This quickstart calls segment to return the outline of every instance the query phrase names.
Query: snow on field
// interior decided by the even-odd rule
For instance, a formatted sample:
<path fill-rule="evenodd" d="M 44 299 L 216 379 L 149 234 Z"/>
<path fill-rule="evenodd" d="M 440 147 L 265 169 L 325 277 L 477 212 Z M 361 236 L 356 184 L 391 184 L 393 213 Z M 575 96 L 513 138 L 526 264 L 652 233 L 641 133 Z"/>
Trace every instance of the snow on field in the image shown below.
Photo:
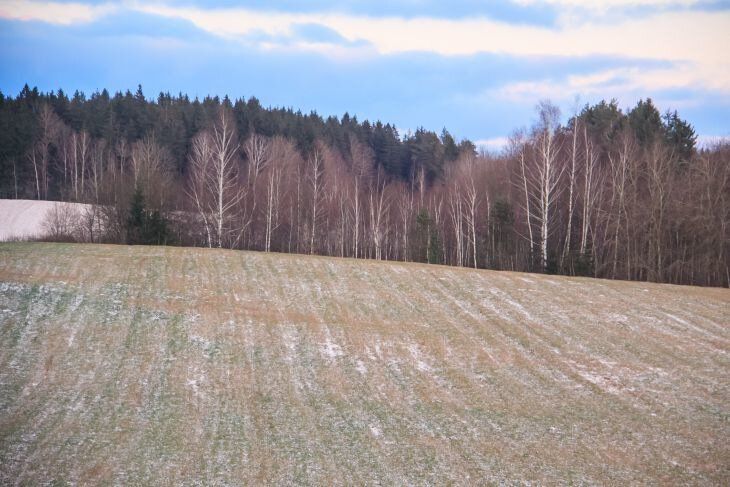
<path fill-rule="evenodd" d="M 730 290 L 459 269 L 436 266 L 199 249 L 27 243 L 0 243 L 0 485 L 265 485 L 480 485 L 484 484 L 581 485 L 730 485 L 730 429 Z"/>
<path fill-rule="evenodd" d="M 76 203 L 64 203 L 51 201 L 29 200 L 14 200 L 0 199 L 0 241 L 19 240 L 26 240 L 43 236 L 46 232 L 44 222 L 48 213 L 59 205 L 68 205 L 81 210 L 91 205 Z"/>

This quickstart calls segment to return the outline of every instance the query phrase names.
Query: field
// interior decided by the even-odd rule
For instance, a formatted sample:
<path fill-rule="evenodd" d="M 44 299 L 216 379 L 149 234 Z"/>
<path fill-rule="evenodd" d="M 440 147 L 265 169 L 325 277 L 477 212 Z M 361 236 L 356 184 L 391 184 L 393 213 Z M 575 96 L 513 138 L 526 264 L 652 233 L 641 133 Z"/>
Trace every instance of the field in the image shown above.
<path fill-rule="evenodd" d="M 0 484 L 237 485 L 250 484 L 492 484 L 496 483 L 579 484 L 730 484 L 730 290 L 461 269 L 437 266 L 201 249 L 89 245 L 0 243 Z"/>
<path fill-rule="evenodd" d="M 52 201 L 8 199 L 0 199 L 0 241 L 25 240 L 43 237 L 49 232 L 46 226 L 46 220 L 53 211 L 58 208 L 68 208 L 72 211 L 80 214 L 92 206 L 80 203 L 63 203 Z"/>

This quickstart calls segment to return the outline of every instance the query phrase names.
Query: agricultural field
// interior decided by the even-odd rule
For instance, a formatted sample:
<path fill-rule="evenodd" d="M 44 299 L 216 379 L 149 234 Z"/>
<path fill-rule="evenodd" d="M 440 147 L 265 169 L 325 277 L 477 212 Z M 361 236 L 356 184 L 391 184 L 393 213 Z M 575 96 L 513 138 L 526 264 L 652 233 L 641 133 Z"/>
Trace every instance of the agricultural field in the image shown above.
<path fill-rule="evenodd" d="M 483 484 L 730 484 L 730 290 L 464 269 L 427 265 L 203 249 L 35 243 L 0 243 L 0 484 L 234 485 Z"/>
<path fill-rule="evenodd" d="M 8 199 L 0 199 L 0 242 L 7 241 L 19 241 L 46 237 L 49 232 L 49 220 L 55 212 L 72 212 L 77 215 L 81 215 L 93 207 L 89 204 L 36 200 Z"/>

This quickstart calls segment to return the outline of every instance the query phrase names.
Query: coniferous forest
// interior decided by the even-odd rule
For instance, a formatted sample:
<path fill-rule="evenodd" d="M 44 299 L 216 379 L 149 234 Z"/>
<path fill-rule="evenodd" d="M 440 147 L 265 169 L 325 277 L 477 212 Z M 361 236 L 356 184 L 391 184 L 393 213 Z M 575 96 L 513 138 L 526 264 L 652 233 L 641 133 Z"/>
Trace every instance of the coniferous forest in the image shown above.
<path fill-rule="evenodd" d="M 563 125 L 559 110 L 547 101 L 537 106 L 533 126 L 514 133 L 507 148 L 500 154 L 480 153 L 470 140 L 456 140 L 445 128 L 440 134 L 423 129 L 401 135 L 393 125 L 359 120 L 355 116 L 327 117 L 280 108 L 264 108 L 257 99 L 206 98 L 202 100 L 162 93 L 153 101 L 139 87 L 136 93 L 42 93 L 26 86 L 16 97 L 0 94 L 0 197 L 93 203 L 84 213 L 57 212 L 48 219 L 49 238 L 95 242 L 203 246 L 421 262 L 483 268 L 728 287 L 730 258 L 730 144 L 723 142 L 698 149 L 693 126 L 674 112 L 660 113 L 649 98 L 624 111 L 615 101 L 586 105 Z"/>

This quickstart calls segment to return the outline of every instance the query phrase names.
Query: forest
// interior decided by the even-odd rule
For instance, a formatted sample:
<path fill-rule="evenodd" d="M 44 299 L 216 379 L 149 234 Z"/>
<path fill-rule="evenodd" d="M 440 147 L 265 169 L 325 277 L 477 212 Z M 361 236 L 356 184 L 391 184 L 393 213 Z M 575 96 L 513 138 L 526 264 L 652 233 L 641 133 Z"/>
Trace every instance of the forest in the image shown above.
<path fill-rule="evenodd" d="M 49 239 L 130 244 L 199 246 L 420 262 L 457 266 L 711 286 L 729 286 L 730 144 L 722 141 L 699 148 L 693 126 L 674 112 L 661 113 L 649 98 L 624 111 L 615 100 L 584 105 L 563 124 L 559 109 L 547 100 L 537 105 L 533 126 L 513 132 L 507 148 L 498 154 L 478 150 L 470 140 L 457 140 L 444 128 L 440 134 L 423 128 L 401 135 L 393 125 L 359 120 L 355 116 L 329 117 L 282 108 L 264 108 L 257 99 L 198 98 L 161 93 L 154 101 L 138 91 L 85 93 L 43 92 L 27 86 L 15 97 L 0 93 L 0 198 L 55 200 L 94 204 L 84 215 L 62 210 L 48 217 Z"/>

